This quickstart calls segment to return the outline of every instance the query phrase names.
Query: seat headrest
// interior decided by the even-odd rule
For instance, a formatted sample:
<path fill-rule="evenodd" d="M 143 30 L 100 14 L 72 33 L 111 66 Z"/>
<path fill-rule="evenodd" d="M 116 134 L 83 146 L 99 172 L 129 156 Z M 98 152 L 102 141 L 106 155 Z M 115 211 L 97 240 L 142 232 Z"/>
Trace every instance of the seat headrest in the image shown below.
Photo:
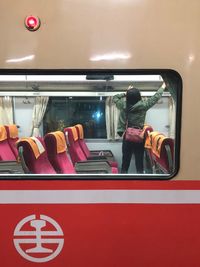
<path fill-rule="evenodd" d="M 0 141 L 3 141 L 7 139 L 7 133 L 5 127 L 2 125 L 0 125 Z"/>
<path fill-rule="evenodd" d="M 12 125 L 6 125 L 7 129 L 8 129 L 8 133 L 9 137 L 13 139 L 18 137 L 18 129 L 16 125 L 14 124 Z"/>
<path fill-rule="evenodd" d="M 70 129 L 72 134 L 73 140 L 76 141 L 78 140 L 78 135 L 76 127 L 71 127 L 67 128 Z"/>
<path fill-rule="evenodd" d="M 27 137 L 29 138 L 22 138 L 20 139 L 16 142 L 19 147 L 20 145 L 20 143 L 28 143 L 31 148 L 34 155 L 36 159 L 42 154 L 45 150 L 43 146 L 39 140 L 37 138 L 37 143 L 35 139 L 36 138 Z"/>
<path fill-rule="evenodd" d="M 81 124 L 78 124 L 74 126 L 78 129 L 79 137 L 80 139 L 84 139 L 84 137 L 83 126 Z"/>
<path fill-rule="evenodd" d="M 153 131 L 149 133 L 146 138 L 145 143 L 145 148 L 152 149 L 153 141 L 156 136 L 162 133 L 155 131 Z"/>
<path fill-rule="evenodd" d="M 156 156 L 160 158 L 162 144 L 165 139 L 167 139 L 167 137 L 162 134 L 158 134 L 154 137 L 152 145 L 152 151 Z"/>
<path fill-rule="evenodd" d="M 47 134 L 45 137 L 46 138 L 47 138 L 53 135 L 55 137 L 56 143 L 56 150 L 58 154 L 61 153 L 65 152 L 67 149 L 67 147 L 64 133 L 60 131 L 55 131 L 57 132 L 52 132 Z"/>

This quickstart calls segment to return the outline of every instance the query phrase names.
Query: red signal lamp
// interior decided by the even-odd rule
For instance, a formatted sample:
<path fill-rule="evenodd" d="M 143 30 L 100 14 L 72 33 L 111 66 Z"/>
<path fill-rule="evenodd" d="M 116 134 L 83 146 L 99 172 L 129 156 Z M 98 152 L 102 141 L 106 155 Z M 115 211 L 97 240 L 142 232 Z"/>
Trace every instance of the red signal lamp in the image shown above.
<path fill-rule="evenodd" d="M 37 31 L 35 30 L 39 29 L 41 22 L 40 24 L 40 19 L 38 17 L 34 16 L 30 15 L 32 16 L 27 16 L 25 19 L 25 24 L 26 28 L 30 31 Z"/>

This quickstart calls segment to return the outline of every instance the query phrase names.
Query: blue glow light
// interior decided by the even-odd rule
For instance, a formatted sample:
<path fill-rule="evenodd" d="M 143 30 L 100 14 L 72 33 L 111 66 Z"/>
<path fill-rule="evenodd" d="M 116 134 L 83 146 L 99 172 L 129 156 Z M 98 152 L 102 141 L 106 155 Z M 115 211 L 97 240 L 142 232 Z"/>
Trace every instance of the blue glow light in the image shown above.
<path fill-rule="evenodd" d="M 103 114 L 104 113 L 102 113 L 99 111 L 95 112 L 92 116 L 92 118 L 96 119 L 94 120 L 99 120 Z"/>

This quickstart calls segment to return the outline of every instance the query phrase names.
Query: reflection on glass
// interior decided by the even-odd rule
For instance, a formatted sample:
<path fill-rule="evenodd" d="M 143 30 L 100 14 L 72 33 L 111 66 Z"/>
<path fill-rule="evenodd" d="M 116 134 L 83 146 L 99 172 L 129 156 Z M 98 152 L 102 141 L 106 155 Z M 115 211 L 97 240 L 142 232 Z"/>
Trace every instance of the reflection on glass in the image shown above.
<path fill-rule="evenodd" d="M 44 133 L 45 134 L 51 131 L 60 130 L 62 131 L 65 127 L 76 125 L 78 123 L 82 124 L 85 130 L 84 134 L 85 138 L 106 138 L 105 110 L 105 97 L 100 100 L 99 97 L 51 97 L 49 100 L 43 121 Z"/>

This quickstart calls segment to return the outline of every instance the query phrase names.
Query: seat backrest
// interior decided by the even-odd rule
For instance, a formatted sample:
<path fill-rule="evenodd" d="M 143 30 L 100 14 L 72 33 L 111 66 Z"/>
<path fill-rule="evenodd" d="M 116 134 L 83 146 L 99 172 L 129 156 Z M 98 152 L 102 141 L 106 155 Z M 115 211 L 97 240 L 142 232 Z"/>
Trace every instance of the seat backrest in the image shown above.
<path fill-rule="evenodd" d="M 16 125 L 15 124 L 13 125 L 7 125 L 5 126 L 7 134 L 8 141 L 8 145 L 9 144 L 11 149 L 14 154 L 16 159 L 18 158 L 18 152 L 16 143 L 18 140 L 19 139 L 18 134 L 18 129 Z"/>
<path fill-rule="evenodd" d="M 67 155 L 67 147 L 64 133 L 60 131 L 55 131 L 57 132 L 52 132 L 45 135 L 44 140 L 46 147 L 48 158 L 50 162 L 56 171 L 57 173 L 68 174 L 72 174 L 76 173 L 74 167 L 71 162 Z"/>
<path fill-rule="evenodd" d="M 90 155 L 90 152 L 86 143 L 84 139 L 84 135 L 83 126 L 80 124 L 76 124 L 78 125 L 75 125 L 78 135 L 78 141 L 80 146 L 86 157 L 87 159 Z"/>
<path fill-rule="evenodd" d="M 35 140 L 30 137 L 28 138 L 23 138 L 18 140 L 17 144 L 18 150 L 21 146 L 23 149 L 23 159 L 30 172 L 34 174 L 54 174 L 56 173 L 54 169 L 50 163 L 47 156 L 46 151 L 44 147 L 44 142 L 43 144 L 41 137 L 39 140 L 37 137 L 37 144 L 36 142 L 36 138 Z M 40 149 L 43 148 L 42 150 Z"/>
<path fill-rule="evenodd" d="M 165 173 L 171 173 L 173 170 L 174 166 L 173 161 L 174 163 L 174 139 L 170 138 L 168 138 L 164 140 L 161 148 L 161 153 L 160 158 L 157 159 L 157 160 L 162 167 Z"/>
<path fill-rule="evenodd" d="M 77 127 L 67 127 L 69 128 L 65 128 L 64 131 L 66 138 L 69 151 L 69 153 L 73 164 L 74 166 L 76 162 L 81 161 L 87 160 L 87 159 L 79 144 L 78 139 L 78 134 L 76 128 Z"/>
<path fill-rule="evenodd" d="M 165 136 L 161 134 L 160 136 L 159 134 L 153 139 L 152 152 L 152 153 L 154 160 L 164 173 L 171 173 L 173 170 L 174 150 L 174 140 L 171 138 L 165 137 Z M 156 150 L 157 148 L 157 152 Z"/>
<path fill-rule="evenodd" d="M 9 145 L 7 137 L 7 133 L 5 127 L 2 125 L 0 125 L 0 161 L 15 161 L 16 159 L 15 155 L 14 154 Z"/>

